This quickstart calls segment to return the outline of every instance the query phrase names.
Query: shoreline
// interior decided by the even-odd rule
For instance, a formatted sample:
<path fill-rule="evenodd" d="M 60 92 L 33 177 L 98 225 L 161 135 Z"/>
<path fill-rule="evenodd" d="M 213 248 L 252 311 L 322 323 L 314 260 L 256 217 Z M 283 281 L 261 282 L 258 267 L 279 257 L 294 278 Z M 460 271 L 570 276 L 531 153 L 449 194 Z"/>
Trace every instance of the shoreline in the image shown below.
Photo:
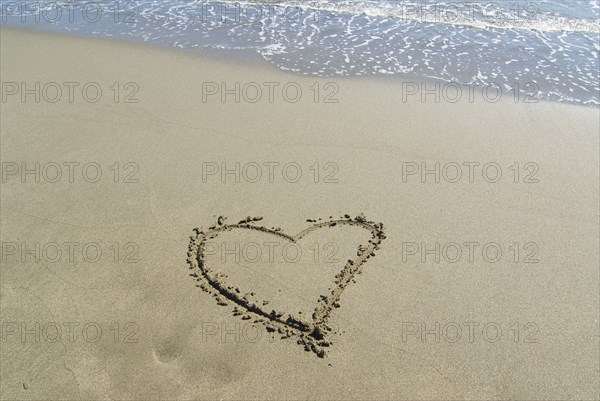
<path fill-rule="evenodd" d="M 355 80 L 376 81 L 384 84 L 389 83 L 407 85 L 402 87 L 411 91 L 405 96 L 423 96 L 421 103 L 426 104 L 431 96 L 424 93 L 432 89 L 430 85 L 434 87 L 438 97 L 452 100 L 445 103 L 455 103 L 457 85 L 461 90 L 458 102 L 464 97 L 471 103 L 482 100 L 491 103 L 497 103 L 495 94 L 488 95 L 490 85 L 462 84 L 434 78 L 419 76 L 410 73 L 394 74 L 348 75 L 321 76 L 317 75 L 301 74 L 281 68 L 264 59 L 256 50 L 246 49 L 224 49 L 209 47 L 192 48 L 188 49 L 156 44 L 144 43 L 140 41 L 106 37 L 98 37 L 81 34 L 73 34 L 32 29 L 28 27 L 0 26 L 0 29 L 20 31 L 40 35 L 55 35 L 68 38 L 78 38 L 84 40 L 113 42 L 118 44 L 135 46 L 141 49 L 148 48 L 170 52 L 174 54 L 186 54 L 204 59 L 211 59 L 228 62 L 239 65 L 253 67 L 258 63 L 266 70 L 270 69 L 291 76 L 324 81 L 347 80 Z M 544 99 L 534 98 L 536 87 L 528 87 L 529 83 L 522 84 L 516 80 L 510 89 L 504 88 L 500 93 L 500 99 L 505 98 L 513 99 L 513 103 L 527 102 L 538 103 L 550 103 L 564 105 L 572 105 L 595 109 L 600 109 L 600 103 L 596 104 L 572 100 Z M 517 94 L 517 89 L 523 90 Z M 499 84 L 494 84 L 499 88 Z"/>

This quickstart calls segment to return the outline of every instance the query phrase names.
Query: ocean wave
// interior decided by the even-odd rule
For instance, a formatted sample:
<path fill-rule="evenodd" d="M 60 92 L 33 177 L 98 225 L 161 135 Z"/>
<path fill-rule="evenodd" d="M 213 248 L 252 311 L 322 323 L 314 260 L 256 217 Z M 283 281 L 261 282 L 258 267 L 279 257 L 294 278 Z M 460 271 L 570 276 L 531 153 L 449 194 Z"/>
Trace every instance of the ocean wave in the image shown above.
<path fill-rule="evenodd" d="M 222 4 L 240 4 L 246 6 L 259 6 L 266 7 L 275 6 L 279 8 L 310 10 L 317 12 L 340 13 L 354 15 L 364 15 L 375 17 L 393 18 L 403 22 L 414 22 L 443 24 L 484 29 L 520 29 L 547 32 L 563 31 L 568 32 L 600 32 L 600 21 L 597 17 L 592 19 L 574 18 L 558 15 L 554 12 L 544 10 L 541 3 L 527 2 L 520 5 L 516 2 L 506 2 L 503 7 L 502 2 L 471 2 L 395 1 L 347 0 L 339 1 L 296 1 L 292 0 L 272 1 L 255 1 L 221 0 Z"/>
<path fill-rule="evenodd" d="M 519 14 L 528 16 L 522 21 L 506 21 L 507 12 L 515 12 L 513 0 L 495 14 L 495 20 L 478 16 L 474 3 L 469 3 L 472 11 L 464 19 L 443 20 L 440 6 L 460 4 L 456 2 L 404 2 L 352 0 L 301 1 L 291 0 L 261 2 L 225 0 L 214 2 L 191 0 L 160 1 L 152 0 L 120 3 L 128 6 L 115 11 L 118 15 L 108 13 L 95 23 L 78 19 L 72 22 L 38 24 L 28 20 L 35 28 L 134 41 L 189 50 L 202 49 L 244 50 L 258 53 L 265 60 L 281 69 L 300 74 L 323 77 L 378 75 L 396 75 L 469 85 L 498 86 L 505 88 L 535 88 L 532 97 L 591 105 L 600 105 L 598 23 L 580 17 L 598 14 L 594 3 L 585 3 L 585 7 L 568 7 L 559 2 L 539 2 L 534 9 L 519 8 Z M 109 10 L 117 3 L 113 1 L 96 2 Z M 8 23 L 23 24 L 22 19 L 13 14 Z M 418 11 L 406 8 L 415 3 L 424 6 Z M 488 4 L 476 3 L 481 8 Z"/>
<path fill-rule="evenodd" d="M 226 12 L 232 13 L 231 7 L 238 5 L 245 8 L 260 7 L 263 11 L 272 9 L 271 14 L 280 16 L 288 13 L 292 15 L 299 11 L 324 15 L 329 13 L 388 18 L 404 22 L 442 24 L 481 29 L 514 29 L 547 32 L 567 32 L 600 33 L 600 17 L 596 0 L 591 0 L 587 14 L 593 14 L 593 18 L 578 18 L 560 14 L 568 12 L 569 8 L 559 8 L 555 2 L 482 1 L 444 1 L 424 0 L 420 1 L 386 0 L 379 1 L 367 0 L 223 0 L 216 1 L 189 0 L 171 2 L 157 1 L 126 1 L 121 3 L 131 8 L 134 4 L 139 11 L 147 14 L 157 10 L 163 10 L 166 4 L 192 15 L 202 13 L 210 7 L 214 9 L 221 4 Z M 90 1 L 71 1 L 46 2 L 34 1 L 26 1 L 18 3 L 22 8 L 18 11 L 29 16 L 41 10 L 49 11 L 59 7 L 72 7 L 75 3 L 80 5 L 88 3 L 105 5 L 109 7 L 114 6 L 115 2 L 110 0 Z M 6 5 L 17 2 L 1 0 L 0 4 Z M 1 11 L 6 12 L 4 5 Z"/>

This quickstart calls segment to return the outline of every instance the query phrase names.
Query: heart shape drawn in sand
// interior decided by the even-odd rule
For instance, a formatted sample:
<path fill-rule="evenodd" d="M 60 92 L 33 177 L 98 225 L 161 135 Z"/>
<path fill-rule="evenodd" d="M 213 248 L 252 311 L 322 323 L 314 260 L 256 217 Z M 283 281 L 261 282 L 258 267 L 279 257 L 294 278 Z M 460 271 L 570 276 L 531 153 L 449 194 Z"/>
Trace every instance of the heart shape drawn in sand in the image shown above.
<path fill-rule="evenodd" d="M 245 320 L 254 319 L 254 322 L 264 325 L 269 332 L 279 332 L 283 338 L 297 337 L 297 343 L 303 345 L 306 351 L 312 351 L 321 358 L 326 354 L 325 348 L 330 346 L 327 336 L 333 331 L 328 323 L 331 312 L 334 308 L 339 307 L 339 300 L 344 290 L 362 270 L 367 260 L 375 256 L 376 251 L 385 237 L 382 223 L 375 223 L 366 219 L 362 214 L 352 219 L 348 214 L 340 218 L 324 221 L 307 219 L 312 225 L 295 235 L 284 234 L 279 228 L 269 228 L 257 225 L 262 217 L 249 217 L 235 224 L 225 224 L 225 218 L 221 216 L 215 225 L 204 231 L 199 228 L 194 229 L 195 235 L 190 237 L 187 262 L 193 271 L 190 275 L 199 281 L 198 287 L 215 297 L 219 305 L 234 304 L 234 315 L 241 316 Z M 253 301 L 246 295 L 241 295 L 239 290 L 226 285 L 225 275 L 212 270 L 207 264 L 205 255 L 207 240 L 216 238 L 220 233 L 235 230 L 255 230 L 275 236 L 289 243 L 295 243 L 314 230 L 344 225 L 359 227 L 371 232 L 371 237 L 366 244 L 360 245 L 354 259 L 349 259 L 335 277 L 332 288 L 328 288 L 329 293 L 321 295 L 312 315 L 312 320 L 306 320 L 268 308 Z"/>

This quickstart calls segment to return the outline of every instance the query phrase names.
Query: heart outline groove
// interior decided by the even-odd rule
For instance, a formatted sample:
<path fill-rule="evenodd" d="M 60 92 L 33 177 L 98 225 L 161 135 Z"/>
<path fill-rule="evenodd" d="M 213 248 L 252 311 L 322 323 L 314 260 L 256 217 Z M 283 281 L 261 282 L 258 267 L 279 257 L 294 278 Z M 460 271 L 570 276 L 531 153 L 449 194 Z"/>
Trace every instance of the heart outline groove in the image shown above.
<path fill-rule="evenodd" d="M 355 276 L 361 273 L 364 264 L 373 257 L 386 237 L 383 230 L 383 224 L 369 221 L 361 214 L 353 219 L 346 213 L 342 218 L 319 221 L 307 218 L 307 222 L 314 223 L 295 235 L 286 234 L 279 228 L 272 228 L 256 225 L 263 217 L 249 217 L 235 224 L 225 224 L 225 218 L 220 215 L 216 225 L 210 227 L 205 231 L 199 228 L 194 229 L 195 235 L 191 236 L 187 254 L 188 267 L 193 271 L 190 275 L 200 282 L 197 286 L 214 297 L 219 305 L 227 306 L 230 302 L 234 304 L 233 314 L 247 320 L 254 318 L 254 323 L 263 324 L 268 332 L 278 332 L 284 338 L 297 337 L 297 343 L 304 346 L 306 351 L 311 351 L 322 358 L 326 355 L 326 349 L 331 345 L 327 338 L 332 331 L 329 321 L 332 310 L 340 306 L 339 301 L 344 290 L 350 283 L 355 282 Z M 238 293 L 219 279 L 222 273 L 214 272 L 206 265 L 205 246 L 207 240 L 216 238 L 220 233 L 238 229 L 247 230 L 255 230 L 274 235 L 292 243 L 295 243 L 313 231 L 326 227 L 333 227 L 339 225 L 347 225 L 360 227 L 371 232 L 371 237 L 368 241 L 368 245 L 360 245 L 354 259 L 349 259 L 335 277 L 333 288 L 328 288 L 329 294 L 320 296 L 312 316 L 312 321 L 307 321 L 288 315 L 285 319 L 283 313 L 272 310 L 270 312 Z"/>

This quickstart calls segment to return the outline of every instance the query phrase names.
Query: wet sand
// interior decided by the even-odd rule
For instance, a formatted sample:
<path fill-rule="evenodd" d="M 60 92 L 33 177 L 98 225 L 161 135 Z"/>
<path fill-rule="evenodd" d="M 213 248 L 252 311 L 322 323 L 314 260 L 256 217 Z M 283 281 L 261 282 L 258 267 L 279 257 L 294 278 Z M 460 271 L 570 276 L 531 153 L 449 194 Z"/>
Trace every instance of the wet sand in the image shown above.
<path fill-rule="evenodd" d="M 497 102 L 421 102 L 417 96 L 403 103 L 402 83 L 387 79 L 307 78 L 279 71 L 269 66 L 129 44 L 0 29 L 3 99 L 0 125 L 2 250 L 1 287 L 2 349 L 0 379 L 1 399 L 538 399 L 598 399 L 599 222 L 599 122 L 597 109 L 550 103 L 524 104 L 507 98 Z M 363 246 L 362 237 L 336 233 L 359 216 L 365 216 L 375 234 L 382 222 L 386 239 L 376 244 L 376 256 L 357 264 L 357 246 L 339 247 L 339 261 L 327 271 L 342 273 L 337 278 L 313 269 L 308 277 L 327 297 L 343 280 L 344 290 L 325 300 L 306 296 L 322 314 L 302 318 L 310 324 L 296 336 L 286 324 L 287 309 L 259 320 L 251 306 L 240 301 L 245 293 L 283 293 L 282 301 L 293 303 L 296 292 L 285 295 L 286 288 L 302 289 L 297 270 L 270 269 L 282 286 L 276 290 L 255 265 L 251 288 L 228 289 L 229 299 L 198 287 L 197 243 L 201 231 L 213 233 L 221 227 L 258 226 L 291 238 L 317 224 L 325 227 L 311 231 L 302 247 L 354 241 Z M 22 102 L 12 83 L 40 84 L 39 104 L 31 93 Z M 240 102 L 231 93 L 221 102 L 221 82 L 230 89 L 240 82 Z M 329 333 L 315 333 L 312 324 L 326 315 Z M 269 315 L 273 303 L 256 302 L 259 311 Z M 242 241 L 263 243 L 263 237 L 249 236 Z M 261 99 L 252 104 L 257 86 L 263 90 Z M 225 269 L 215 257 L 209 269 Z M 298 102 L 292 102 L 297 87 L 303 91 Z M 261 220 L 243 223 L 247 216 L 261 216 Z M 74 82 L 72 103 L 66 82 Z M 269 84 L 274 88 L 272 103 L 268 97 Z M 462 166 L 462 176 L 456 177 L 456 165 Z M 94 103 L 98 86 L 103 95 Z"/>

